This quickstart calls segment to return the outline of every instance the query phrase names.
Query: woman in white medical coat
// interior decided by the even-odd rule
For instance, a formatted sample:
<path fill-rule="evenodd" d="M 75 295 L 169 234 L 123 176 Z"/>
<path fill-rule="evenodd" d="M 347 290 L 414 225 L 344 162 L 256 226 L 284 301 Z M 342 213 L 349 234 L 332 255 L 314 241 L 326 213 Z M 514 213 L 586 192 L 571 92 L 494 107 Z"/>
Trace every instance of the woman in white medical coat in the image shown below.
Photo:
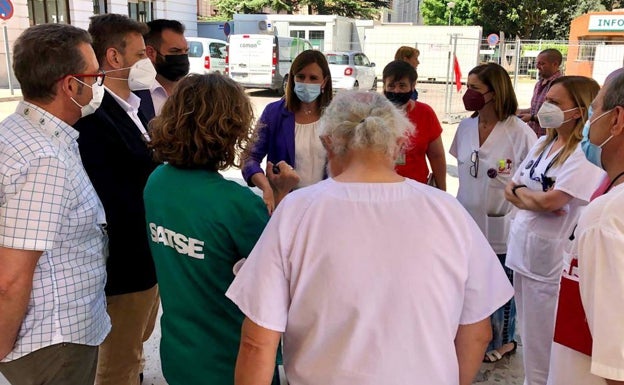
<path fill-rule="evenodd" d="M 468 89 L 464 96 L 464 103 L 467 110 L 475 112 L 472 117 L 464 119 L 459 125 L 449 152 L 458 160 L 459 187 L 457 197 L 479 226 L 504 266 L 507 250 L 507 241 L 509 226 L 513 205 L 505 199 L 504 191 L 512 176 L 538 138 L 528 125 L 515 116 L 518 104 L 509 75 L 500 65 L 493 63 L 476 66 L 469 72 L 467 84 Z M 484 356 L 484 362 L 494 362 L 515 351 L 515 322 L 516 310 L 513 298 L 491 316 L 493 338 Z M 512 282 L 512 270 L 504 269 Z"/>
<path fill-rule="evenodd" d="M 547 383 L 551 344 L 553 339 L 556 302 L 563 260 L 564 245 L 572 232 L 581 208 L 587 204 L 592 194 L 604 176 L 604 172 L 587 161 L 579 145 L 582 135 L 582 128 L 587 119 L 589 106 L 599 90 L 598 84 L 592 79 L 580 76 L 565 76 L 554 80 L 537 115 L 541 126 L 547 128 L 547 135 L 540 138 L 513 176 L 505 191 L 506 198 L 519 209 L 512 223 L 508 239 L 507 266 L 514 271 L 514 284 L 519 326 L 522 332 L 525 379 L 524 385 L 542 385 Z"/>

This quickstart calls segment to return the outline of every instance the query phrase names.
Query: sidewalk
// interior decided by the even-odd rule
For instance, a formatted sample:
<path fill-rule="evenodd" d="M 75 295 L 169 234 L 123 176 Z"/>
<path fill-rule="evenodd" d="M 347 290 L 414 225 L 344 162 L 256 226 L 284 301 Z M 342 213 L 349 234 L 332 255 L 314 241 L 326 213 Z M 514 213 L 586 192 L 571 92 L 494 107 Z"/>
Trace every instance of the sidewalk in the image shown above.
<path fill-rule="evenodd" d="M 5 102 L 18 101 L 22 100 L 22 96 L 21 89 L 17 88 L 12 91 L 7 88 L 0 88 L 0 102 Z"/>
<path fill-rule="evenodd" d="M 474 383 L 476 385 L 523 385 L 524 375 L 522 364 L 522 345 L 519 343 L 516 353 L 506 357 L 495 363 L 484 363 L 481 368 Z M 161 365 L 159 351 L 159 346 L 161 334 L 159 319 L 162 313 L 159 311 L 158 320 L 155 329 L 150 339 L 144 345 L 145 364 L 143 385 L 167 385 L 161 371 Z"/>

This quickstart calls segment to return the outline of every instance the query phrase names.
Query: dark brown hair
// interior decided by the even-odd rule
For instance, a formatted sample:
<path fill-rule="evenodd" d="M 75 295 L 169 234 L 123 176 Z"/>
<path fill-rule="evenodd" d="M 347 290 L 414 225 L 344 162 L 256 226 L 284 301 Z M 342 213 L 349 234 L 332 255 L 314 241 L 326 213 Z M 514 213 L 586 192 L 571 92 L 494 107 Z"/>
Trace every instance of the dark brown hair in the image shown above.
<path fill-rule="evenodd" d="M 145 44 L 153 47 L 157 50 L 159 50 L 162 43 L 162 32 L 166 30 L 170 30 L 179 35 L 183 35 L 185 31 L 185 26 L 177 20 L 158 19 L 148 22 L 147 21 L 148 32 L 143 35 Z"/>
<path fill-rule="evenodd" d="M 325 86 L 322 90 L 322 94 L 317 98 L 316 102 L 320 104 L 320 110 L 324 109 L 331 101 L 333 95 L 331 74 L 328 63 L 323 53 L 315 50 L 305 50 L 298 55 L 292 63 L 288 77 L 288 80 L 286 92 L 286 106 L 289 111 L 294 112 L 300 108 L 301 102 L 296 95 L 294 91 L 295 75 L 308 65 L 314 63 L 318 64 L 322 71 L 323 77 L 327 79 Z"/>
<path fill-rule="evenodd" d="M 81 73 L 86 69 L 87 64 L 80 49 L 82 43 L 91 44 L 91 39 L 87 31 L 70 25 L 62 24 L 42 24 L 28 28 L 19 36 L 14 45 L 13 54 L 13 69 L 16 77 L 20 84 L 23 96 L 27 100 L 34 100 L 48 102 L 53 101 L 56 91 L 58 81 L 66 75 Z"/>
<path fill-rule="evenodd" d="M 487 86 L 489 91 L 493 91 L 494 95 L 493 103 L 496 116 L 500 122 L 515 114 L 518 108 L 518 104 L 511 80 L 506 70 L 501 66 L 495 63 L 489 63 L 480 65 L 470 70 L 469 75 L 475 74 L 479 80 Z M 479 114 L 476 112 L 473 117 Z"/>
<path fill-rule="evenodd" d="M 101 15 L 92 16 L 88 30 L 93 40 L 93 48 L 100 66 L 104 64 L 108 48 L 114 48 L 122 54 L 125 53 L 126 42 L 125 37 L 131 33 L 137 33 L 142 36 L 148 31 L 148 27 L 144 24 L 136 21 L 124 15 L 116 14 L 105 14 Z"/>
<path fill-rule="evenodd" d="M 240 166 L 237 157 L 244 149 L 248 143 L 250 130 L 254 117 L 251 101 L 244 91 L 235 81 L 220 74 L 210 74 L 206 75 L 190 74 L 179 82 L 174 92 L 165 102 L 160 115 L 150 122 L 151 141 L 149 145 L 154 151 L 156 161 L 167 162 L 173 166 L 181 168 L 202 168 L 214 171 L 222 170 L 232 166 Z"/>

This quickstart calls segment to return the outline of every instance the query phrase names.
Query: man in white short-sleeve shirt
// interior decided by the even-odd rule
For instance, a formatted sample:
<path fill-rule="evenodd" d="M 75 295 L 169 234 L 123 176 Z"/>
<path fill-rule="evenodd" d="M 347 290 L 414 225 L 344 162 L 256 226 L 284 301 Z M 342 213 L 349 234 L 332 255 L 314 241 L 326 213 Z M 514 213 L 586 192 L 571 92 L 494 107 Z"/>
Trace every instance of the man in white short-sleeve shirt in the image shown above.
<path fill-rule="evenodd" d="M 590 357 L 566 346 L 553 342 L 550 365 L 549 385 L 607 385 L 624 384 L 624 191 L 624 96 L 624 69 L 618 69 L 608 77 L 605 85 L 599 92 L 592 104 L 593 114 L 584 133 L 582 147 L 588 160 L 605 169 L 611 182 L 603 195 L 594 199 L 581 214 L 575 233 L 578 244 L 578 275 L 581 300 L 593 342 Z M 557 324 L 566 320 L 557 319 Z"/>
<path fill-rule="evenodd" d="M 329 179 L 288 195 L 275 212 L 263 234 L 226 294 L 247 315 L 246 326 L 260 327 L 277 334 L 284 333 L 284 363 L 289 384 L 311 384 L 458 384 L 464 349 L 455 345 L 456 338 L 463 329 L 482 322 L 511 298 L 513 291 L 493 251 L 475 223 L 454 198 L 447 194 L 410 180 L 398 183 L 345 183 Z"/>

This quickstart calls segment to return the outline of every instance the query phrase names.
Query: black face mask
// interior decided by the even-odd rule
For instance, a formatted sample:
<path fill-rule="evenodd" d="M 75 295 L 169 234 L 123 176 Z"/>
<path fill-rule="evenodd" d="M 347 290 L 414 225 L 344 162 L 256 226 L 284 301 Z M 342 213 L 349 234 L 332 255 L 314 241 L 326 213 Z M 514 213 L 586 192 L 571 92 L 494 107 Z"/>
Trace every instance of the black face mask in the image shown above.
<path fill-rule="evenodd" d="M 412 95 L 412 91 L 401 93 L 390 92 L 384 91 L 384 94 L 389 101 L 390 101 L 395 105 L 399 107 L 402 106 L 407 103 L 410 99 Z"/>
<path fill-rule="evenodd" d="M 177 81 L 181 79 L 189 73 L 190 65 L 188 57 L 188 54 L 174 55 L 162 55 L 158 53 L 157 59 L 155 64 L 155 68 L 158 74 L 171 81 Z"/>

